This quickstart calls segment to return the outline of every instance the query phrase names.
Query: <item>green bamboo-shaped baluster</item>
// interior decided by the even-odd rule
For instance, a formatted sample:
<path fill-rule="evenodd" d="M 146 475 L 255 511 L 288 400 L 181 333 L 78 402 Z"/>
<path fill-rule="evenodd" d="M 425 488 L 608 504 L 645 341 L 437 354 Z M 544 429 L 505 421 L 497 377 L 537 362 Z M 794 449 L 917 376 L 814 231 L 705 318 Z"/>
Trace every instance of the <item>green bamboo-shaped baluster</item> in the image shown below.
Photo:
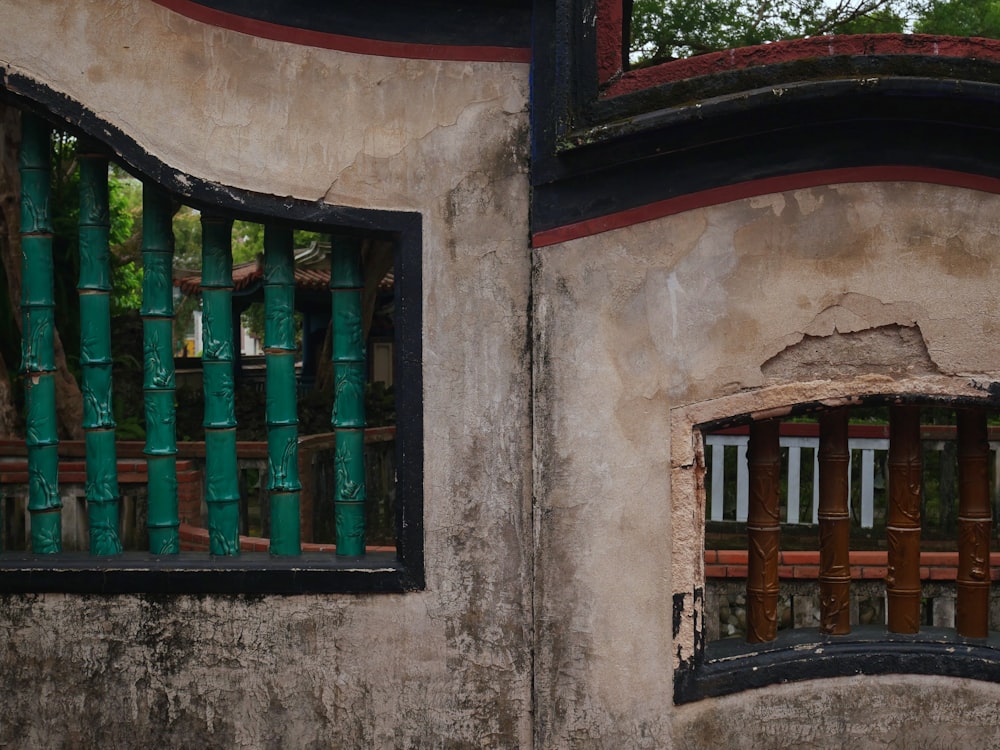
<path fill-rule="evenodd" d="M 202 223 L 203 372 L 204 392 L 204 417 L 206 452 L 206 495 L 211 555 L 239 555 L 239 492 L 234 399 L 232 300 L 232 269 L 231 236 L 232 220 L 203 214 Z"/>
<path fill-rule="evenodd" d="M 110 314 L 111 284 L 109 256 L 108 158 L 79 144 L 77 149 L 80 167 L 79 257 L 80 261 L 79 286 L 81 338 L 80 363 L 82 372 L 83 426 L 85 433 L 87 482 L 85 490 L 89 524 L 90 553 L 94 555 L 115 555 L 123 551 L 119 535 L 119 493 L 112 397 L 112 364 Z"/>
<path fill-rule="evenodd" d="M 154 185 L 145 184 L 143 190 L 143 290 L 141 314 L 143 320 L 144 356 L 144 395 L 146 426 L 146 440 L 144 452 L 147 458 L 149 483 L 148 496 L 148 518 L 149 550 L 155 554 L 174 554 L 179 552 L 179 530 L 176 455 L 175 375 L 172 343 L 173 309 L 172 286 L 172 261 L 173 257 L 172 208 L 169 197 Z"/>
<path fill-rule="evenodd" d="M 332 355 L 335 387 L 332 423 L 335 433 L 335 496 L 334 501 L 337 555 L 360 556 L 365 553 L 365 511 L 366 489 L 364 453 L 366 355 L 362 324 L 362 302 L 363 278 L 360 240 L 334 237 L 332 242 L 330 287 L 332 295 Z"/>
<path fill-rule="evenodd" d="M 301 551 L 300 539 L 299 494 L 301 487 L 298 474 L 298 425 L 296 396 L 294 302 L 295 285 L 294 280 L 293 240 L 291 229 L 269 225 L 265 229 L 264 247 L 265 251 L 264 285 L 265 301 L 266 408 L 268 442 L 271 527 L 270 549 L 271 555 L 298 555 Z"/>
<path fill-rule="evenodd" d="M 58 447 L 55 386 L 53 266 L 52 251 L 52 230 L 49 212 L 50 178 L 50 129 L 44 121 L 25 112 L 22 116 L 22 140 L 19 158 L 19 169 L 22 185 L 21 213 L 22 273 L 21 313 L 22 317 L 22 371 L 25 375 L 26 421 L 26 442 L 28 455 L 29 489 L 28 509 L 30 514 L 32 551 L 39 553 L 58 553 L 61 549 L 61 503 L 58 490 Z"/>

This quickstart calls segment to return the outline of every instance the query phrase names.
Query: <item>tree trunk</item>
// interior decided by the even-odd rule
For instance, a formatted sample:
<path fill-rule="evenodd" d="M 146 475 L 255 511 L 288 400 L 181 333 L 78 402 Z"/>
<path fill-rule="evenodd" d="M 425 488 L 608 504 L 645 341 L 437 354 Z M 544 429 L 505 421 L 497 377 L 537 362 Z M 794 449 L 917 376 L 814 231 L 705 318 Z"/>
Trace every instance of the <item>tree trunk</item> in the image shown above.
<path fill-rule="evenodd" d="M 3 223 L 0 239 L 0 260 L 5 268 L 10 299 L 16 307 L 13 311 L 16 319 L 20 320 L 19 302 L 20 296 L 20 177 L 18 169 L 18 157 L 20 146 L 20 115 L 19 111 L 0 101 L 0 219 Z"/>
<path fill-rule="evenodd" d="M 393 246 L 391 242 L 385 241 L 366 242 L 363 253 L 364 267 L 364 285 L 362 306 L 363 312 L 363 338 L 367 341 L 373 319 L 379 284 L 385 276 L 393 267 Z"/>
<path fill-rule="evenodd" d="M 83 398 L 79 385 L 67 366 L 65 354 L 58 330 L 54 330 L 55 361 L 57 366 L 56 379 L 57 416 L 59 421 L 61 437 L 74 440 L 81 440 L 85 436 L 82 425 L 83 415 Z"/>
<path fill-rule="evenodd" d="M 5 439 L 22 437 L 18 425 L 17 411 L 15 407 L 11 383 L 6 363 L 1 353 L 0 355 L 0 437 Z"/>
<path fill-rule="evenodd" d="M 323 342 L 316 365 L 316 373 L 313 388 L 316 392 L 324 393 L 328 391 L 332 393 L 333 379 L 333 368 L 331 359 L 332 355 L 332 320 L 327 326 Z"/>
<path fill-rule="evenodd" d="M 0 261 L 6 274 L 11 311 L 20 332 L 23 324 L 20 308 L 21 280 L 20 206 L 20 176 L 18 170 L 18 155 L 20 144 L 20 111 L 0 101 Z M 65 354 L 58 329 L 54 333 L 57 411 L 61 438 L 83 439 L 82 425 L 83 403 L 80 388 L 67 366 Z M 0 366 L 4 372 L 0 376 L 0 415 L 7 409 L 14 410 L 6 365 L 0 356 Z M 0 416 L 0 430 L 4 422 Z M 8 388 L 2 387 L 5 379 Z"/>
<path fill-rule="evenodd" d="M 20 196 L 20 181 L 17 169 L 17 157 L 20 140 L 20 117 L 18 111 L 0 101 L 0 259 L 6 272 L 10 300 L 14 307 L 12 311 L 20 326 L 19 304 L 20 222 L 19 212 Z M 10 379 L 6 363 L 0 354 L 0 432 L 5 437 L 19 437 L 16 427 L 16 409 L 13 398 Z M 17 282 L 16 293 L 11 273 L 11 265 L 17 267 Z"/>

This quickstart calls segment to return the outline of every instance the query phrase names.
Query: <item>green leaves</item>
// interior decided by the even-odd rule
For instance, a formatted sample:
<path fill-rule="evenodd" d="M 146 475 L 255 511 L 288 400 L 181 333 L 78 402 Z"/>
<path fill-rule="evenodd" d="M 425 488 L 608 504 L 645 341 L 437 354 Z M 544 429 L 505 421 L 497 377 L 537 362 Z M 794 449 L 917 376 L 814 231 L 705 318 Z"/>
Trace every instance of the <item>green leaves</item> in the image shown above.
<path fill-rule="evenodd" d="M 706 53 L 782 40 L 821 35 L 913 32 L 917 33 L 1000 38 L 1000 0 L 707 0 L 635 0 L 632 14 L 630 57 L 633 66 L 643 66 Z"/>
<path fill-rule="evenodd" d="M 993 38 L 1000 38 L 1000 0 L 933 0 L 921 6 L 919 10 L 920 16 L 914 25 L 914 30 L 919 33 L 941 34 L 959 36 L 973 36 Z"/>

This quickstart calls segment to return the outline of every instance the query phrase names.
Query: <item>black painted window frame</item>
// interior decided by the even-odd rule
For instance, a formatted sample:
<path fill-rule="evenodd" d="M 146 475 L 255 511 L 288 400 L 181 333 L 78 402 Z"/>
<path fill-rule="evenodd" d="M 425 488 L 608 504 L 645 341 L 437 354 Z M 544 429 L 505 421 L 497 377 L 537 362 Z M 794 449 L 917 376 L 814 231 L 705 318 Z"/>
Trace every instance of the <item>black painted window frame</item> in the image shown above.
<path fill-rule="evenodd" d="M 140 178 L 153 182 L 188 206 L 254 222 L 276 222 L 315 232 L 345 234 L 392 241 L 395 249 L 394 272 L 396 300 L 394 354 L 396 381 L 396 553 L 368 553 L 363 559 L 339 558 L 333 553 L 307 553 L 295 558 L 272 557 L 266 553 L 245 552 L 236 557 L 213 558 L 201 551 L 161 557 L 145 552 L 129 552 L 109 558 L 69 552 L 51 555 L 11 552 L 0 553 L 0 593 L 201 594 L 397 593 L 424 589 L 423 505 L 422 274 L 422 216 L 416 212 L 353 208 L 253 192 L 206 181 L 174 169 L 144 150 L 129 135 L 89 111 L 83 104 L 17 73 L 0 76 L 0 96 L 13 105 L 51 120 L 56 126 L 101 143 L 121 166 Z"/>
<path fill-rule="evenodd" d="M 774 641 L 752 644 L 739 637 L 708 642 L 706 636 L 705 578 L 703 570 L 691 595 L 676 593 L 673 598 L 673 636 L 676 640 L 691 612 L 701 613 L 701 620 L 694 623 L 693 654 L 679 662 L 674 671 L 674 703 L 679 705 L 784 683 L 846 676 L 904 674 L 957 677 L 1000 683 L 1000 631 L 991 631 L 987 638 L 960 637 L 954 628 L 923 626 L 917 634 L 890 633 L 885 625 L 854 625 L 847 635 L 825 635 L 816 628 L 798 628 L 780 631 Z M 910 392 L 851 397 L 851 406 L 882 406 L 892 403 L 910 403 L 922 406 L 952 408 L 966 406 L 997 408 L 997 398 L 971 399 L 967 397 L 929 396 Z M 746 425 L 753 421 L 753 414 L 742 413 L 691 426 L 704 451 L 704 435 L 718 429 Z M 778 409 L 790 416 L 816 413 L 829 407 L 821 402 L 794 404 Z M 697 488 L 703 508 L 708 501 L 703 481 Z M 702 520 L 698 554 L 704 556 L 705 534 Z"/>
<path fill-rule="evenodd" d="M 601 13 L 615 0 L 534 0 L 532 102 L 531 231 L 539 247 L 615 227 L 614 216 L 740 184 L 767 181 L 765 193 L 802 174 L 875 168 L 886 170 L 881 179 L 922 179 L 898 167 L 937 170 L 994 180 L 1000 177 L 1000 64 L 988 60 L 923 57 L 919 55 L 852 55 L 816 61 L 793 60 L 694 79 L 681 79 L 609 97 L 616 75 L 602 82 L 598 54 Z M 864 634 L 837 647 L 844 658 L 833 658 L 826 643 L 756 646 L 751 653 L 705 654 L 704 623 L 695 623 L 694 655 L 674 669 L 674 702 L 679 704 L 785 681 L 842 675 L 908 673 L 952 675 L 1000 682 L 1000 641 L 965 643 L 955 637 L 900 636 L 871 638 Z M 703 587 L 674 595 L 673 637 L 702 612 Z M 859 179 L 879 179 L 875 171 L 867 171 Z M 728 200 L 708 197 L 695 206 Z"/>
<path fill-rule="evenodd" d="M 599 56 L 599 36 L 616 33 L 614 13 L 625 0 L 534 0 L 532 99 L 532 233 L 538 234 L 718 188 L 824 170 L 913 166 L 1000 179 L 1000 155 L 993 145 L 1000 136 L 1000 62 L 983 59 L 899 54 L 847 55 L 814 59 L 796 59 L 652 85 L 613 96 L 607 95 L 626 68 L 614 73 Z M 605 57 L 614 45 L 605 43 Z"/>

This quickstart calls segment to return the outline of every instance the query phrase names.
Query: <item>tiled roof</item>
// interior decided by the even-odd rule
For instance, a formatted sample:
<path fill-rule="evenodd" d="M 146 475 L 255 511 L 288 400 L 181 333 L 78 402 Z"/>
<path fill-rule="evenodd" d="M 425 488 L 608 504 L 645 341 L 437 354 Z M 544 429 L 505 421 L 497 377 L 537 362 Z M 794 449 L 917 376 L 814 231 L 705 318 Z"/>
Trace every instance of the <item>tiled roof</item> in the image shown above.
<path fill-rule="evenodd" d="M 295 250 L 294 278 L 297 289 L 321 291 L 328 289 L 330 277 L 329 244 L 314 243 L 308 247 Z M 234 291 L 241 291 L 262 282 L 263 274 L 263 257 L 259 256 L 254 260 L 242 263 L 233 266 L 233 277 Z M 187 295 L 199 295 L 201 288 L 201 271 L 179 271 L 174 274 L 174 285 Z M 391 269 L 379 282 L 379 287 L 384 290 L 391 289 L 394 283 L 394 276 Z"/>

